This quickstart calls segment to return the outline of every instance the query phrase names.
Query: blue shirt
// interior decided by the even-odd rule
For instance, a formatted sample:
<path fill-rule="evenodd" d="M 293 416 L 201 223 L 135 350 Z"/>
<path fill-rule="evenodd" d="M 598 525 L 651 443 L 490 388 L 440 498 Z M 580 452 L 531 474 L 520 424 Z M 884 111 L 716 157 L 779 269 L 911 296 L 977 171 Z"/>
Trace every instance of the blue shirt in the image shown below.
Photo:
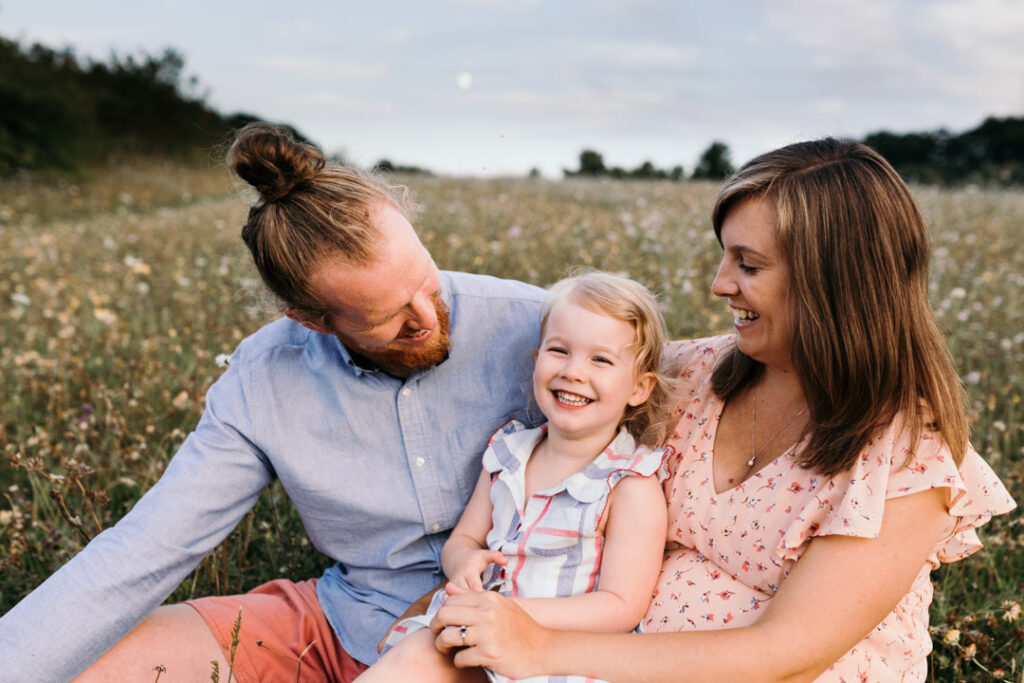
<path fill-rule="evenodd" d="M 277 477 L 294 504 L 315 547 L 337 562 L 318 581 L 318 598 L 344 649 L 356 659 L 369 664 L 377 659 L 376 644 L 393 620 L 413 601 L 440 583 L 440 550 L 470 495 L 481 470 L 481 457 L 489 436 L 510 418 L 536 425 L 543 416 L 529 411 L 533 354 L 538 343 L 541 290 L 525 284 L 482 276 L 443 272 L 442 298 L 451 310 L 451 348 L 448 360 L 403 380 L 356 365 L 336 337 L 316 333 L 286 318 L 270 324 L 240 343 L 225 374 L 209 389 L 204 415 L 158 482 L 117 525 L 100 534 L 79 554 L 0 619 L 0 681 L 67 681 L 119 640 L 174 590 L 201 559 L 218 545 L 253 506 L 262 490 Z"/>

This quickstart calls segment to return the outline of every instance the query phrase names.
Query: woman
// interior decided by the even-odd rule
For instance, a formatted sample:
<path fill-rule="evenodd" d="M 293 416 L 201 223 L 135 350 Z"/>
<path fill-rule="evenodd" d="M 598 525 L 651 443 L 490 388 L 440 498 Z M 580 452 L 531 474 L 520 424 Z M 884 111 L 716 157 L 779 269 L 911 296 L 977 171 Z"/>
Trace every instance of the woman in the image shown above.
<path fill-rule="evenodd" d="M 585 674 L 615 681 L 714 680 L 922 681 L 926 672 L 931 569 L 970 554 L 981 546 L 973 529 L 1014 506 L 1006 490 L 969 444 L 962 389 L 927 301 L 928 231 L 910 191 L 886 161 L 864 145 L 829 139 L 786 146 L 750 161 L 720 190 L 712 220 L 725 254 L 711 289 L 735 312 L 735 335 L 674 345 L 681 368 L 677 410 L 681 418 L 670 442 L 677 452 L 666 488 L 669 510 L 668 544 L 658 585 L 639 636 L 565 632 L 541 628 L 506 600 L 485 592 L 454 595 L 433 621 L 439 648 L 469 645 L 454 656 L 457 666 L 483 665 L 513 677 L 541 674 Z"/>

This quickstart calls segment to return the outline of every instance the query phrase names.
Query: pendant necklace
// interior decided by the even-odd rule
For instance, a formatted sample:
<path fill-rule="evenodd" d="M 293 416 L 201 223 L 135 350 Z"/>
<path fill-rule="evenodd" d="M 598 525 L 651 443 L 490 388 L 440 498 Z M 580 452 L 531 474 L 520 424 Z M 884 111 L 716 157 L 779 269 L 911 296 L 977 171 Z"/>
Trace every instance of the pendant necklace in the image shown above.
<path fill-rule="evenodd" d="M 746 462 L 747 468 L 753 468 L 757 457 L 782 433 L 799 417 L 807 411 L 806 405 L 789 419 L 780 429 L 758 448 L 755 451 L 754 444 L 754 439 L 756 419 L 756 395 L 752 395 L 751 422 L 751 456 Z"/>

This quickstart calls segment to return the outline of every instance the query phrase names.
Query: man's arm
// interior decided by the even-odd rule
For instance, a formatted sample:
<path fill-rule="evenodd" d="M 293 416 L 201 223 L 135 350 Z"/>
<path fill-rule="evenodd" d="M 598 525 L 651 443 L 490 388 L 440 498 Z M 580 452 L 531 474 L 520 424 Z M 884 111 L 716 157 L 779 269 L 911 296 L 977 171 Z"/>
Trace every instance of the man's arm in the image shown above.
<path fill-rule="evenodd" d="M 68 681 L 115 644 L 171 593 L 205 555 L 215 548 L 254 504 L 263 489 L 273 477 L 243 433 L 249 418 L 236 408 L 243 404 L 239 372 L 233 367 L 209 390 L 206 410 L 195 432 L 190 435 L 155 486 L 113 527 L 99 534 L 86 548 L 0 618 L 0 682 Z"/>

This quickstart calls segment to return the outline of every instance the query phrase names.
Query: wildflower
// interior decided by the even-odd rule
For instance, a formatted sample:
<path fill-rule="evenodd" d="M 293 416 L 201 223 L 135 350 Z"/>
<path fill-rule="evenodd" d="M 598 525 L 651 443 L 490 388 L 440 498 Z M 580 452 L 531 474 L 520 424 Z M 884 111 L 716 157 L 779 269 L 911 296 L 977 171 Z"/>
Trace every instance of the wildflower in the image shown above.
<path fill-rule="evenodd" d="M 182 390 L 171 402 L 173 407 L 179 410 L 184 409 L 188 405 L 189 401 L 189 396 L 187 391 Z"/>
<path fill-rule="evenodd" d="M 151 267 L 141 259 L 127 254 L 124 259 L 124 264 L 130 268 L 135 273 L 145 275 L 151 272 Z"/>
<path fill-rule="evenodd" d="M 31 303 L 31 299 L 26 295 L 22 293 L 18 292 L 11 295 L 11 300 L 16 304 L 28 307 Z"/>
<path fill-rule="evenodd" d="M 976 655 L 977 651 L 977 647 L 975 643 L 971 643 L 963 649 L 962 656 L 965 659 L 973 659 Z"/>
<path fill-rule="evenodd" d="M 957 299 L 964 299 L 966 296 L 966 290 L 961 287 L 957 287 L 950 291 L 950 297 Z"/>
<path fill-rule="evenodd" d="M 118 319 L 117 313 L 107 308 L 101 308 L 94 309 L 94 315 L 96 319 L 105 324 L 112 325 L 116 323 Z"/>
<path fill-rule="evenodd" d="M 949 645 L 955 645 L 959 642 L 961 633 L 960 629 L 952 629 L 947 632 L 943 638 L 943 642 Z"/>
<path fill-rule="evenodd" d="M 1007 622 L 1014 622 L 1021 616 L 1021 605 L 1015 601 L 1004 601 L 1002 605 L 1005 610 L 1004 614 L 1002 615 L 1002 619 Z"/>
<path fill-rule="evenodd" d="M 976 385 L 980 382 L 981 378 L 981 373 L 978 371 L 971 371 L 966 375 L 965 379 L 968 384 Z"/>
<path fill-rule="evenodd" d="M 1005 432 L 1007 428 L 1006 424 L 1002 421 L 996 421 L 992 422 L 992 427 L 996 430 L 1000 432 Z"/>
<path fill-rule="evenodd" d="M 230 362 L 230 354 L 220 353 L 215 358 L 215 363 L 217 367 L 223 368 L 228 366 Z"/>
<path fill-rule="evenodd" d="M 13 520 L 14 516 L 12 510 L 2 510 L 0 513 L 0 526 L 8 526 Z"/>

